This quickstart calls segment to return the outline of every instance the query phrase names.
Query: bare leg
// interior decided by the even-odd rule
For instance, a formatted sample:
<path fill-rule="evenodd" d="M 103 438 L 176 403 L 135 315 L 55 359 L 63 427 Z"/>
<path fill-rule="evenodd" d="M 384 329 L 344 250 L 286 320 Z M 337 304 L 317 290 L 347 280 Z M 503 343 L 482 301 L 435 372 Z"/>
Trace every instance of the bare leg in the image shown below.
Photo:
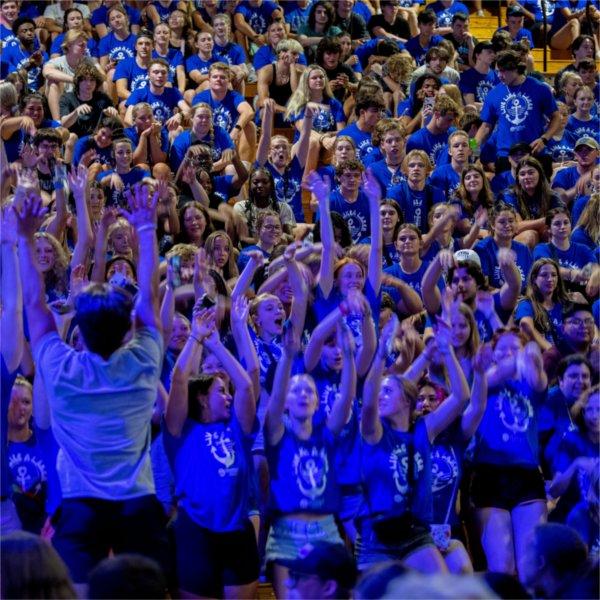
<path fill-rule="evenodd" d="M 245 126 L 240 137 L 239 149 L 240 159 L 253 163 L 256 158 L 256 150 L 257 142 L 256 135 L 257 131 L 254 122 L 250 121 Z"/>
<path fill-rule="evenodd" d="M 451 540 L 451 545 L 449 550 L 444 557 L 449 572 L 453 574 L 469 574 L 473 573 L 473 568 L 470 557 L 461 541 L 457 540 Z"/>
<path fill-rule="evenodd" d="M 48 105 L 52 118 L 57 121 L 60 121 L 60 110 L 59 106 L 60 98 L 63 92 L 64 88 L 64 84 L 51 80 L 49 80 L 46 92 L 47 102 L 48 100 Z"/>
<path fill-rule="evenodd" d="M 258 583 L 257 581 L 248 584 L 237 586 L 225 586 L 224 591 L 224 598 L 233 600 L 237 599 L 244 600 L 251 600 L 257 597 Z"/>
<path fill-rule="evenodd" d="M 522 563 L 526 547 L 531 541 L 532 532 L 538 524 L 545 523 L 547 519 L 547 510 L 545 501 L 537 500 L 516 506 L 511 513 L 515 554 L 515 560 L 520 579 L 522 576 Z"/>
<path fill-rule="evenodd" d="M 429 574 L 432 573 L 447 573 L 448 571 L 443 558 L 439 551 L 434 547 L 429 546 L 417 550 L 408 555 L 402 562 L 409 567 L 421 573 Z"/>
<path fill-rule="evenodd" d="M 481 540 L 487 561 L 488 570 L 498 572 L 514 575 L 516 570 L 515 565 L 513 534 L 511 516 L 509 512 L 502 509 L 489 507 L 476 510 L 481 532 Z"/>
<path fill-rule="evenodd" d="M 288 568 L 278 564 L 273 564 L 273 586 L 276 598 L 281 599 L 286 598 L 287 594 L 287 590 L 286 581 L 289 575 L 289 570 Z"/>
<path fill-rule="evenodd" d="M 580 23 L 577 19 L 573 19 L 568 22 L 551 37 L 550 44 L 551 47 L 558 50 L 564 50 L 570 48 L 571 45 L 575 38 L 579 36 L 581 27 Z"/>

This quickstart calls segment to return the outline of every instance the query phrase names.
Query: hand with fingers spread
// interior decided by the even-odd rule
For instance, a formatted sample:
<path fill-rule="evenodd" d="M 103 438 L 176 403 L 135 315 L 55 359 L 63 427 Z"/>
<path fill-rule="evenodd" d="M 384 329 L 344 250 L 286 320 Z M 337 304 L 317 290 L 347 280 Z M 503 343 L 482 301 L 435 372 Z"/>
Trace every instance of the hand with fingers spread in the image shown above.
<path fill-rule="evenodd" d="M 454 293 L 450 287 L 446 287 L 442 295 L 442 317 L 446 322 L 451 322 L 455 319 L 459 312 L 459 308 L 462 300 L 456 295 Z"/>
<path fill-rule="evenodd" d="M 215 308 L 201 308 L 199 301 L 194 307 L 193 311 L 192 330 L 192 335 L 198 342 L 202 343 L 212 335 L 216 330 Z"/>
<path fill-rule="evenodd" d="M 31 144 L 24 144 L 20 155 L 22 164 L 24 168 L 32 169 L 36 167 L 38 163 L 38 155 L 36 151 Z"/>
<path fill-rule="evenodd" d="M 492 366 L 493 362 L 493 351 L 491 345 L 486 343 L 480 346 L 472 360 L 472 366 L 474 371 L 480 373 L 484 373 Z"/>
<path fill-rule="evenodd" d="M 488 223 L 488 211 L 485 207 L 481 206 L 476 209 L 474 216 L 474 220 L 477 225 L 481 228 L 485 228 Z"/>
<path fill-rule="evenodd" d="M 438 263 L 444 270 L 448 270 L 452 268 L 456 265 L 456 261 L 453 252 L 449 250 L 444 249 L 439 251 L 437 257 L 436 256 Z"/>
<path fill-rule="evenodd" d="M 239 327 L 243 327 L 247 326 L 249 315 L 250 304 L 247 297 L 244 295 L 239 295 L 234 301 L 231 308 L 231 317 L 230 315 L 232 329 Z"/>
<path fill-rule="evenodd" d="M 121 208 L 121 213 L 135 229 L 137 233 L 149 229 L 156 229 L 156 222 L 158 195 L 155 191 L 151 198 L 149 192 L 147 185 L 138 185 L 125 191 L 125 196 L 129 205 L 129 211 Z"/>
<path fill-rule="evenodd" d="M 378 181 L 369 167 L 362 175 L 362 179 L 363 189 L 371 203 L 376 202 L 378 205 L 382 196 L 381 187 Z"/>
<path fill-rule="evenodd" d="M 71 301 L 75 299 L 85 288 L 89 283 L 89 279 L 86 270 L 85 265 L 79 264 L 74 267 L 71 271 L 70 280 L 70 297 Z"/>
<path fill-rule="evenodd" d="M 284 325 L 284 330 L 282 340 L 283 351 L 287 357 L 293 359 L 300 349 L 300 339 L 299 334 L 296 329 L 288 319 Z"/>
<path fill-rule="evenodd" d="M 16 217 L 17 230 L 18 238 L 30 240 L 38 230 L 47 212 L 43 205 L 41 197 L 34 192 L 29 191 L 23 201 L 19 206 L 12 206 Z"/>
<path fill-rule="evenodd" d="M 377 352 L 379 358 L 384 359 L 387 355 L 393 341 L 397 336 L 399 325 L 399 321 L 397 316 L 394 313 L 392 316 L 384 326 L 379 339 L 379 344 Z"/>
<path fill-rule="evenodd" d="M 495 312 L 494 298 L 493 294 L 487 291 L 482 290 L 478 290 L 476 294 L 475 306 L 477 310 L 479 310 L 488 320 L 492 318 Z"/>
<path fill-rule="evenodd" d="M 509 248 L 499 248 L 497 255 L 498 263 L 501 269 L 506 268 L 504 267 L 515 265 L 516 263 L 516 255 L 514 251 Z"/>
<path fill-rule="evenodd" d="M 344 321 L 338 321 L 337 325 L 336 332 L 337 345 L 341 348 L 344 355 L 354 355 L 355 349 L 355 342 L 354 337 L 350 329 Z"/>
<path fill-rule="evenodd" d="M 328 175 L 323 178 L 314 171 L 311 171 L 306 178 L 302 185 L 303 189 L 310 191 L 317 199 L 319 203 L 328 201 L 331 189 L 331 184 Z"/>
<path fill-rule="evenodd" d="M 69 187 L 75 197 L 85 197 L 88 187 L 88 170 L 85 165 L 80 163 L 76 170 L 74 167 L 71 172 L 67 176 Z"/>
<path fill-rule="evenodd" d="M 450 323 L 441 318 L 438 317 L 435 328 L 435 337 L 438 350 L 441 354 L 448 354 L 452 348 L 452 331 Z"/>

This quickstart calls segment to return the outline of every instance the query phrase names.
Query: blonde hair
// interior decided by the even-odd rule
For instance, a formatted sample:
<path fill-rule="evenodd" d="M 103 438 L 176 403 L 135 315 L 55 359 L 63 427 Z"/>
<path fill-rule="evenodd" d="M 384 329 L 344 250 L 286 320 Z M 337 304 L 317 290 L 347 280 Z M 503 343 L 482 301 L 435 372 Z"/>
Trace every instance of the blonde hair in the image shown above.
<path fill-rule="evenodd" d="M 85 31 L 81 30 L 71 29 L 64 34 L 64 38 L 61 44 L 61 48 L 64 52 L 76 41 L 81 38 L 87 42 L 90 38 L 90 37 Z"/>
<path fill-rule="evenodd" d="M 453 100 L 458 108 L 461 109 L 464 105 L 462 95 L 459 88 L 456 84 L 449 84 L 443 84 L 440 89 L 444 91 L 447 96 Z"/>
<path fill-rule="evenodd" d="M 229 279 L 239 276 L 239 272 L 236 261 L 233 243 L 229 235 L 223 231 L 215 231 L 208 236 L 204 244 L 204 248 L 207 255 L 209 266 L 215 266 L 213 256 L 215 242 L 219 239 L 225 239 L 228 245 L 229 255 L 228 261 L 223 270 L 224 278 Z"/>
<path fill-rule="evenodd" d="M 330 99 L 334 98 L 327 75 L 324 69 L 318 65 L 312 64 L 304 70 L 301 76 L 296 89 L 288 101 L 286 109 L 285 118 L 289 120 L 298 115 L 310 100 L 309 77 L 312 72 L 316 70 L 320 71 L 324 76 L 325 86 L 324 84 L 323 95 L 324 99 Z"/>
<path fill-rule="evenodd" d="M 591 195 L 574 228 L 580 228 L 587 233 L 596 245 L 600 244 L 600 193 L 596 192 Z"/>
<path fill-rule="evenodd" d="M 182 243 L 178 243 L 173 246 L 166 254 L 166 258 L 169 259 L 172 257 L 177 256 L 181 257 L 182 260 L 194 260 L 197 253 L 197 247 L 191 244 Z"/>
<path fill-rule="evenodd" d="M 408 171 L 408 163 L 415 157 L 417 157 L 424 161 L 426 169 L 428 174 L 433 170 L 433 166 L 429 157 L 425 151 L 418 149 L 414 149 L 409 152 L 405 157 L 402 163 L 402 171 L 406 174 Z"/>
<path fill-rule="evenodd" d="M 68 289 L 68 283 L 67 272 L 69 264 L 69 256 L 57 238 L 47 232 L 38 232 L 33 236 L 36 241 L 42 239 L 46 240 L 53 248 L 55 261 L 52 270 L 45 274 L 45 283 L 47 288 L 50 287 L 62 293 L 66 293 Z"/>

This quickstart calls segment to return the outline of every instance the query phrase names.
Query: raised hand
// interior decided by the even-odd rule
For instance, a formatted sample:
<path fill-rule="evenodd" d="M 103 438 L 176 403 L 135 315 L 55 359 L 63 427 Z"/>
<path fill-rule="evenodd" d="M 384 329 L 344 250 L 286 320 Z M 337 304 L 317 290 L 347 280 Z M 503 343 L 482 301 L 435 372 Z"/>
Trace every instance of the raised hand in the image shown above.
<path fill-rule="evenodd" d="M 19 206 L 12 207 L 16 217 L 17 231 L 18 236 L 22 238 L 31 239 L 40 226 L 47 212 L 43 205 L 41 197 L 33 191 L 30 191 Z"/>
<path fill-rule="evenodd" d="M 442 316 L 445 321 L 450 322 L 455 318 L 458 313 L 461 302 L 460 298 L 456 296 L 450 287 L 446 287 L 442 295 Z"/>
<path fill-rule="evenodd" d="M 515 252 L 508 248 L 499 248 L 497 255 L 497 257 L 500 268 L 505 268 L 503 267 L 514 265 L 516 261 L 516 256 Z"/>
<path fill-rule="evenodd" d="M 323 178 L 316 173 L 316 171 L 311 171 L 302 184 L 303 189 L 307 190 L 314 194 L 319 202 L 328 200 L 330 194 L 331 184 L 328 175 Z"/>
<path fill-rule="evenodd" d="M 249 312 L 249 301 L 245 295 L 239 295 L 234 301 L 231 307 L 231 311 L 230 316 L 232 328 L 242 326 L 246 326 L 248 322 Z"/>
<path fill-rule="evenodd" d="M 26 168 L 31 169 L 37 166 L 38 161 L 38 157 L 37 153 L 33 147 L 29 144 L 25 144 L 22 149 L 21 154 L 21 159 L 22 165 Z"/>
<path fill-rule="evenodd" d="M 121 209 L 121 213 L 138 232 L 144 229 L 156 227 L 156 220 L 158 196 L 156 192 L 150 197 L 147 185 L 138 185 L 125 191 L 125 196 L 129 205 L 129 211 Z"/>
<path fill-rule="evenodd" d="M 439 264 L 444 270 L 448 270 L 456 265 L 456 261 L 453 252 L 445 249 L 438 252 L 437 259 Z"/>
<path fill-rule="evenodd" d="M 479 290 L 476 294 L 475 306 L 488 320 L 493 316 L 495 311 L 494 298 L 493 294 L 487 291 Z"/>
<path fill-rule="evenodd" d="M 392 343 L 396 336 L 399 328 L 399 321 L 397 316 L 393 314 L 384 326 L 380 336 L 378 349 L 377 351 L 379 358 L 384 358 L 387 356 Z"/>
<path fill-rule="evenodd" d="M 313 102 L 310 102 L 306 104 L 305 109 L 304 118 L 313 119 L 318 112 L 319 108 L 318 104 Z"/>
<path fill-rule="evenodd" d="M 261 251 L 257 250 L 254 250 L 247 253 L 247 255 L 253 263 L 256 269 L 262 267 L 265 262 L 265 258 Z"/>
<path fill-rule="evenodd" d="M 474 218 L 475 222 L 480 228 L 484 228 L 488 222 L 488 212 L 486 208 L 481 206 L 476 209 L 474 214 Z"/>
<path fill-rule="evenodd" d="M 89 283 L 89 279 L 87 276 L 85 265 L 81 264 L 77 264 L 71 271 L 70 280 L 70 296 L 71 300 L 77 297 Z"/>
<path fill-rule="evenodd" d="M 338 321 L 336 330 L 336 334 L 337 344 L 342 350 L 345 355 L 353 355 L 355 350 L 355 342 L 354 337 L 350 329 L 344 321 Z"/>
<path fill-rule="evenodd" d="M 221 160 L 225 162 L 226 163 L 232 163 L 236 155 L 236 151 L 234 149 L 228 148 L 224 150 L 223 149 L 221 156 Z"/>
<path fill-rule="evenodd" d="M 451 348 L 452 333 L 450 323 L 444 320 L 445 319 L 438 318 L 435 327 L 435 334 L 437 347 L 439 352 L 445 354 L 449 352 Z"/>
<path fill-rule="evenodd" d="M 382 195 L 381 191 L 381 187 L 378 181 L 373 174 L 369 167 L 362 175 L 362 179 L 363 189 L 369 199 L 370 202 L 374 202 L 379 203 Z"/>
<path fill-rule="evenodd" d="M 300 347 L 300 336 L 289 319 L 284 324 L 284 330 L 282 338 L 282 345 L 284 353 L 288 358 L 293 359 L 298 352 Z"/>
<path fill-rule="evenodd" d="M 493 351 L 490 344 L 482 344 L 479 348 L 472 360 L 472 366 L 475 371 L 479 373 L 484 373 L 492 366 L 493 362 Z"/>
<path fill-rule="evenodd" d="M 12 246 L 17 243 L 17 232 L 16 217 L 11 205 L 7 204 L 1 208 L 0 215 L 0 244 L 6 244 Z"/>
<path fill-rule="evenodd" d="M 80 163 L 76 170 L 74 168 L 67 176 L 69 187 L 74 196 L 79 197 L 84 197 L 87 191 L 88 181 L 88 170 L 85 165 Z"/>
<path fill-rule="evenodd" d="M 201 342 L 210 337 L 216 330 L 216 312 L 214 308 L 202 308 L 199 300 L 194 307 L 193 311 L 192 330 L 192 335 L 200 342 Z"/>

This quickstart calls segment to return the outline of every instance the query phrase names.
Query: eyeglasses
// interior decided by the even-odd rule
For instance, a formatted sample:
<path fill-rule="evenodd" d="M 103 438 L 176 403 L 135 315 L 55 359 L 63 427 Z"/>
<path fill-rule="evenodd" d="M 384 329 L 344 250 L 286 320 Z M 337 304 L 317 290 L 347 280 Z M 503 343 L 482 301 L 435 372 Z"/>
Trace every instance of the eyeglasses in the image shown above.
<path fill-rule="evenodd" d="M 586 327 L 591 327 L 595 324 L 593 318 L 579 319 L 581 318 L 572 318 L 567 320 L 567 323 L 573 325 L 577 327 L 583 325 Z"/>
<path fill-rule="evenodd" d="M 281 231 L 282 227 L 280 225 L 274 224 L 264 224 L 263 223 L 262 228 L 268 231 Z"/>

